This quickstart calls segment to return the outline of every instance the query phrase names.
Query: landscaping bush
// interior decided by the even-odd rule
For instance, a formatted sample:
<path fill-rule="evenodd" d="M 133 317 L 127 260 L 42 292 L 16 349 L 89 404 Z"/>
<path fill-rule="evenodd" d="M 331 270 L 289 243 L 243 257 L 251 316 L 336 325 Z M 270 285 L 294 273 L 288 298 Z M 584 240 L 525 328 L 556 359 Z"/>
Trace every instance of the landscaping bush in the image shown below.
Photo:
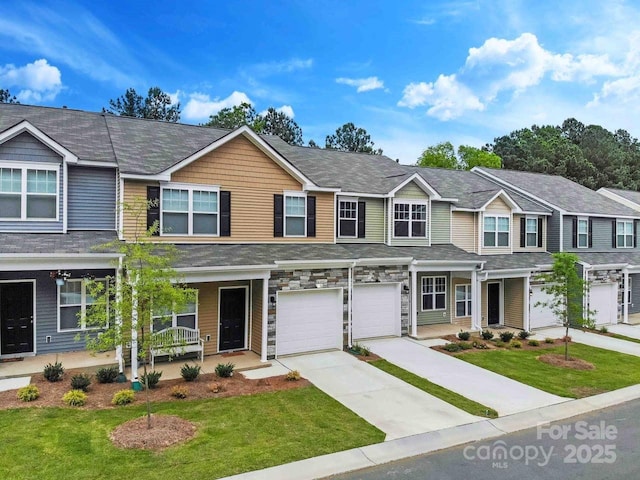
<path fill-rule="evenodd" d="M 147 372 L 147 376 L 143 375 L 140 377 L 140 381 L 143 386 L 147 384 L 149 389 L 155 388 L 159 381 L 163 371 L 158 371 L 152 370 L 154 371 Z"/>
<path fill-rule="evenodd" d="M 531 332 L 530 332 L 523 330 L 518 333 L 518 336 L 521 340 L 525 340 L 531 336 Z"/>
<path fill-rule="evenodd" d="M 461 330 L 457 335 L 459 339 L 463 341 L 467 341 L 469 340 L 471 335 L 470 332 Z"/>
<path fill-rule="evenodd" d="M 531 346 L 536 347 L 540 345 L 540 342 L 537 340 L 533 339 L 528 341 L 528 345 Z"/>
<path fill-rule="evenodd" d="M 49 363 L 44 367 L 43 374 L 46 380 L 50 382 L 57 382 L 63 379 L 62 378 L 64 373 L 64 369 L 61 363 L 57 362 L 53 364 Z"/>
<path fill-rule="evenodd" d="M 72 406 L 81 406 L 85 405 L 87 397 L 86 393 L 81 390 L 73 389 L 64 394 L 62 399 L 67 405 Z"/>
<path fill-rule="evenodd" d="M 487 341 L 493 339 L 494 335 L 494 334 L 492 331 L 488 330 L 483 330 L 481 333 L 482 338 Z"/>
<path fill-rule="evenodd" d="M 522 347 L 522 343 L 520 341 L 514 340 L 510 344 L 512 348 L 520 349 Z"/>
<path fill-rule="evenodd" d="M 189 389 L 185 386 L 181 386 L 177 385 L 172 388 L 171 393 L 172 396 L 179 399 L 186 399 L 189 394 Z"/>
<path fill-rule="evenodd" d="M 473 347 L 477 349 L 488 349 L 488 347 L 486 343 L 482 342 L 475 342 L 474 340 L 473 345 Z"/>
<path fill-rule="evenodd" d="M 495 343 L 496 347 L 504 348 L 507 344 L 501 340 L 496 340 Z"/>
<path fill-rule="evenodd" d="M 91 378 L 87 373 L 82 373 L 78 374 L 72 376 L 71 381 L 71 386 L 73 390 L 80 390 L 87 393 L 90 383 L 91 385 Z"/>
<path fill-rule="evenodd" d="M 95 375 L 97 382 L 101 384 L 114 383 L 117 379 L 119 372 L 117 366 L 113 366 L 109 367 L 102 367 L 97 370 Z"/>
<path fill-rule="evenodd" d="M 17 393 L 17 398 L 24 402 L 28 402 L 36 400 L 40 395 L 38 387 L 35 385 L 27 385 L 27 386 L 20 388 Z"/>
<path fill-rule="evenodd" d="M 198 365 L 193 365 L 185 364 L 181 369 L 181 375 L 184 380 L 188 382 L 195 381 L 200 374 L 202 368 Z"/>
<path fill-rule="evenodd" d="M 598 330 L 602 333 L 608 333 L 608 330 L 606 326 L 603 326 Z"/>
<path fill-rule="evenodd" d="M 473 346 L 471 343 L 467 342 L 459 342 L 458 345 L 461 350 L 468 350 L 473 348 Z"/>
<path fill-rule="evenodd" d="M 357 355 L 368 356 L 372 353 L 369 347 L 360 344 L 356 342 L 350 349 L 353 353 Z"/>
<path fill-rule="evenodd" d="M 299 371 L 295 370 L 292 370 L 285 375 L 285 379 L 288 381 L 296 381 L 300 380 L 301 376 Z"/>
<path fill-rule="evenodd" d="M 449 352 L 457 352 L 461 350 L 461 347 L 456 343 L 449 343 L 445 345 L 444 344 L 443 349 Z"/>
<path fill-rule="evenodd" d="M 554 339 L 550 337 L 546 337 L 544 340 L 545 343 L 547 344 L 551 344 L 555 343 L 555 341 Z"/>
<path fill-rule="evenodd" d="M 566 343 L 570 343 L 572 340 L 571 336 L 563 336 L 562 339 L 562 341 Z"/>
<path fill-rule="evenodd" d="M 128 389 L 124 389 L 115 393 L 112 399 L 112 404 L 120 406 L 129 404 L 133 402 L 135 397 L 135 391 Z"/>
<path fill-rule="evenodd" d="M 233 363 L 229 362 L 225 364 L 219 363 L 215 368 L 215 372 L 218 377 L 225 378 L 232 377 L 235 366 Z"/>
<path fill-rule="evenodd" d="M 506 343 L 510 342 L 513 338 L 514 337 L 514 333 L 509 331 L 504 331 L 506 332 L 501 332 L 499 335 L 501 341 Z"/>

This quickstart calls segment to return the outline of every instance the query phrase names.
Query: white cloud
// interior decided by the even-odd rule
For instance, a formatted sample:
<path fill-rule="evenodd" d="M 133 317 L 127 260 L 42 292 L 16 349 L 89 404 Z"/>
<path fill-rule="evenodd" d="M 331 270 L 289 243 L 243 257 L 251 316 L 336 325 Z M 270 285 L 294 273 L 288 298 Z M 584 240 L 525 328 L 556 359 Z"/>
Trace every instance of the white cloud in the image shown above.
<path fill-rule="evenodd" d="M 215 98 L 211 99 L 209 95 L 201 93 L 192 93 L 188 95 L 188 100 L 182 111 L 182 117 L 186 120 L 201 120 L 206 119 L 211 115 L 213 115 L 224 108 L 231 107 L 244 103 L 252 103 L 248 96 L 242 92 L 235 91 L 224 99 Z M 178 98 L 184 95 L 180 92 L 176 93 Z"/>
<path fill-rule="evenodd" d="M 358 93 L 384 88 L 384 82 L 380 80 L 376 75 L 371 77 L 354 79 L 350 78 L 341 77 L 336 79 L 336 82 L 340 84 L 344 84 L 349 86 L 356 87 Z"/>
<path fill-rule="evenodd" d="M 402 98 L 397 105 L 412 108 L 429 104 L 428 114 L 441 120 L 448 120 L 458 117 L 468 110 L 482 111 L 485 107 L 478 97 L 473 94 L 468 88 L 457 80 L 455 75 L 440 75 L 436 82 L 428 83 L 423 82 L 410 84 L 404 89 Z"/>
<path fill-rule="evenodd" d="M 283 105 L 280 107 L 274 109 L 278 112 L 281 112 L 293 119 L 295 115 L 293 108 L 289 105 Z M 260 112 L 259 111 L 259 115 L 263 116 L 267 114 L 268 110 L 266 109 Z"/>
<path fill-rule="evenodd" d="M 0 84 L 9 87 L 16 87 L 20 90 L 15 94 L 19 101 L 26 103 L 37 103 L 43 101 L 49 101 L 55 98 L 62 88 L 61 73 L 59 69 L 55 66 L 50 65 L 46 59 L 40 59 L 19 67 L 12 64 L 8 64 L 0 68 Z"/>

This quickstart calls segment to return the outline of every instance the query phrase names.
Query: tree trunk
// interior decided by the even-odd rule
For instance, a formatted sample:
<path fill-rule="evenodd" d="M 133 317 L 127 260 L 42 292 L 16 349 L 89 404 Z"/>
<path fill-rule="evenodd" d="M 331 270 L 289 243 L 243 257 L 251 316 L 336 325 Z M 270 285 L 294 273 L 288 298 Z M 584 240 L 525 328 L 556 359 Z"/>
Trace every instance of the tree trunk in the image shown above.
<path fill-rule="evenodd" d="M 565 345 L 565 361 L 568 361 L 569 359 L 568 347 L 569 341 L 569 323 L 568 321 L 566 325 L 565 338 L 564 337 Z"/>
<path fill-rule="evenodd" d="M 145 348 L 144 355 L 144 360 L 143 364 L 144 378 L 145 379 L 144 383 L 146 404 L 147 416 L 147 428 L 150 429 L 152 428 L 151 419 L 151 409 L 149 391 L 148 381 L 147 360 L 147 353 Z M 141 334 L 143 349 L 146 344 L 144 337 L 144 325 L 141 328 Z"/>

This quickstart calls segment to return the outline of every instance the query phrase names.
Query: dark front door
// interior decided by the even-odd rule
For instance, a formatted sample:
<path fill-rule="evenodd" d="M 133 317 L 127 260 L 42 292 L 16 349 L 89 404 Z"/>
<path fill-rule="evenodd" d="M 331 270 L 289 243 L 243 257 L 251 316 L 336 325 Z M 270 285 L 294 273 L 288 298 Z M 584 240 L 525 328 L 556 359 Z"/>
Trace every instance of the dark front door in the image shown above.
<path fill-rule="evenodd" d="M 488 283 L 488 300 L 487 304 L 488 314 L 488 325 L 495 325 L 500 323 L 500 283 Z"/>
<path fill-rule="evenodd" d="M 220 290 L 220 321 L 219 350 L 226 350 L 241 349 L 245 348 L 246 299 L 246 288 L 228 288 Z"/>
<path fill-rule="evenodd" d="M 24 353 L 30 353 L 34 351 L 33 346 L 33 283 L 2 283 L 0 287 L 0 354 L 4 355 Z"/>

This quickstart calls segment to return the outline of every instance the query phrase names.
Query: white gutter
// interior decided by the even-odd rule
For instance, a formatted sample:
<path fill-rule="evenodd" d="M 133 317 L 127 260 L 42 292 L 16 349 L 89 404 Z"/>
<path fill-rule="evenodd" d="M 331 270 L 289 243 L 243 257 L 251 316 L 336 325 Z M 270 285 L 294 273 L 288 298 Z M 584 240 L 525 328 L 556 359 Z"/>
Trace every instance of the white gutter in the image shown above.
<path fill-rule="evenodd" d="M 350 259 L 338 259 L 334 260 L 298 260 L 276 261 L 273 266 L 269 267 L 272 269 L 301 268 L 347 268 L 356 260 Z"/>
<path fill-rule="evenodd" d="M 351 348 L 353 344 L 352 319 L 352 302 L 353 280 L 353 273 L 352 271 L 355 266 L 355 261 L 348 267 L 348 347 Z"/>
<path fill-rule="evenodd" d="M 400 265 L 409 264 L 413 261 L 413 257 L 393 257 L 387 258 L 381 257 L 383 258 L 362 258 L 355 261 L 356 265 Z"/>

